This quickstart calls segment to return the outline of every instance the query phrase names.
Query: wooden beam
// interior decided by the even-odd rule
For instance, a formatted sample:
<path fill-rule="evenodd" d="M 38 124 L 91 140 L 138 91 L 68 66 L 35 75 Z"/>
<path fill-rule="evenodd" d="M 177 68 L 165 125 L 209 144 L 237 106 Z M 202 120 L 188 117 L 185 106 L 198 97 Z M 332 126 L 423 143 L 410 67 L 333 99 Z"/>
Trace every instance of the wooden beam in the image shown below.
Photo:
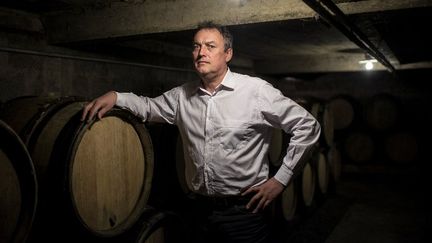
<path fill-rule="evenodd" d="M 367 0 L 363 1 L 356 1 L 344 3 L 336 4 L 345 14 L 356 14 L 374 12 L 389 11 L 394 10 L 415 8 L 422 7 L 428 7 L 432 6 L 432 1 L 428 0 L 396 0 L 398 1 L 392 0 Z"/>
<path fill-rule="evenodd" d="M 281 60 L 260 60 L 254 62 L 254 70 L 257 74 L 266 75 L 284 75 L 298 73 L 309 73 L 344 72 L 365 71 L 364 65 L 363 65 L 358 62 L 364 58 L 364 55 L 354 54 L 343 54 L 345 55 L 335 56 L 323 55 L 320 57 L 316 56 L 310 57 L 300 56 L 288 58 Z M 394 62 L 392 63 L 397 70 L 422 69 L 432 69 L 432 61 L 427 61 L 425 62 L 421 62 L 406 64 L 401 64 Z M 378 70 L 383 71 L 387 70 L 383 65 L 377 62 L 378 63 L 374 63 L 374 70 Z"/>
<path fill-rule="evenodd" d="M 365 59 L 363 54 L 346 54 L 333 55 L 307 56 L 294 56 L 288 57 L 283 60 L 260 60 L 254 62 L 254 69 L 258 74 L 273 75 L 280 75 L 292 73 L 337 72 L 341 72 L 360 71 L 364 70 L 364 65 L 359 64 L 359 61 Z M 377 62 L 378 63 L 374 63 L 374 70 L 385 70 L 384 66 Z"/>
<path fill-rule="evenodd" d="M 305 18 L 316 16 L 314 12 L 300 0 L 222 0 L 218 1 L 210 0 L 186 0 L 182 1 L 162 0 L 147 0 L 136 3 L 132 2 L 113 2 L 103 9 L 87 9 L 83 8 L 70 12 L 58 12 L 49 14 L 44 17 L 44 23 L 46 27 L 49 39 L 53 43 L 60 43 L 123 37 L 137 36 L 145 34 L 178 31 L 196 28 L 197 23 L 207 20 L 211 20 L 226 25 L 234 25 Z M 349 14 L 400 9 L 417 7 L 432 6 L 432 0 L 369 0 L 346 3 L 342 3 L 338 5 L 344 13 Z"/>
<path fill-rule="evenodd" d="M 258 0 L 226 0 L 220 1 L 204 0 L 167 1 L 155 0 L 147 0 L 138 5 L 125 2 L 112 3 L 111 7 L 100 9 L 86 10 L 76 13 L 69 13 L 63 12 L 47 15 L 44 22 L 47 27 L 50 41 L 55 43 L 62 42 L 71 42 L 119 37 L 134 36 L 145 34 L 186 30 L 195 28 L 198 22 L 210 20 L 226 25 L 232 25 L 300 18 L 314 14 L 301 0 L 268 0 L 264 1 Z"/>

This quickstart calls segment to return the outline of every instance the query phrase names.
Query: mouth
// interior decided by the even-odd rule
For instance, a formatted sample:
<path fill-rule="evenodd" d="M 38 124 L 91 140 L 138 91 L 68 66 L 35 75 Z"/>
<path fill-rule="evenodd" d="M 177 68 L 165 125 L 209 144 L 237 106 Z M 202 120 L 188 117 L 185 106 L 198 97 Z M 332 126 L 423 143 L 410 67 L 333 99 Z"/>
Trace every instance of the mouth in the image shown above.
<path fill-rule="evenodd" d="M 206 61 L 202 61 L 201 60 L 194 62 L 198 65 L 201 65 L 208 64 L 210 63 Z"/>

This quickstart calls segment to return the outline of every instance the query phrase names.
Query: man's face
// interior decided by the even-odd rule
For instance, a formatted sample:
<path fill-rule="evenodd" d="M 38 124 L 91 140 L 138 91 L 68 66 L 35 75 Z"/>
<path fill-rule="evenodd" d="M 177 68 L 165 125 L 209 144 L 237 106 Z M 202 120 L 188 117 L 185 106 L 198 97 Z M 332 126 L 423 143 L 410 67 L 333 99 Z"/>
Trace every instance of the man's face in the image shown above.
<path fill-rule="evenodd" d="M 194 65 L 196 70 L 200 76 L 205 76 L 224 73 L 227 66 L 227 62 L 231 59 L 232 55 L 232 49 L 224 50 L 224 40 L 220 32 L 216 29 L 203 29 L 198 32 L 194 35 L 193 57 Z"/>

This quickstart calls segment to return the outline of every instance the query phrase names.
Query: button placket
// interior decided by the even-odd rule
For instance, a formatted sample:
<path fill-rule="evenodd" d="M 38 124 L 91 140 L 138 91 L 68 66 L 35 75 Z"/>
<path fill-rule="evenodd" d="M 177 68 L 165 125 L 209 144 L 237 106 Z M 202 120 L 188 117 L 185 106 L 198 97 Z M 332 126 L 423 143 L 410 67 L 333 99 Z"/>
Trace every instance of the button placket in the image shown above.
<path fill-rule="evenodd" d="M 213 97 L 214 96 L 210 95 L 207 101 L 207 105 L 205 123 L 206 123 L 205 130 L 205 146 L 204 167 L 204 178 L 206 186 L 207 191 L 211 194 L 213 193 L 212 186 L 211 178 L 212 178 L 210 165 L 211 153 L 212 149 L 211 146 L 212 142 L 212 138 L 211 134 L 213 134 L 214 127 L 212 121 L 211 122 L 211 117 L 213 106 Z"/>

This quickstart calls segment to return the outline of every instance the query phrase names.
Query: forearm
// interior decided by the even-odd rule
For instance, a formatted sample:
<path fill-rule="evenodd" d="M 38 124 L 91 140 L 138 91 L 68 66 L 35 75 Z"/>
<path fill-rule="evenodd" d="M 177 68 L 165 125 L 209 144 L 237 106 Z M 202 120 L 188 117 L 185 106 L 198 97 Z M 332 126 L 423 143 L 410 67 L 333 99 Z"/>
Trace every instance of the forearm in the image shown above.
<path fill-rule="evenodd" d="M 140 117 L 145 121 L 164 122 L 170 123 L 174 123 L 174 118 L 176 103 L 176 99 L 174 93 L 167 92 L 162 95 L 155 98 L 151 98 L 142 96 L 138 96 L 132 93 L 117 93 L 117 98 L 116 105 L 120 107 L 125 108 L 129 110 L 136 115 Z"/>
<path fill-rule="evenodd" d="M 283 163 L 275 175 L 275 179 L 286 186 L 298 169 L 301 169 L 307 160 L 310 156 L 310 152 L 318 140 L 320 135 L 320 126 L 318 122 L 312 117 L 307 117 L 307 118 L 295 126 L 293 130 L 293 135 L 288 146 L 286 155 L 283 159 Z"/>
<path fill-rule="evenodd" d="M 148 102 L 145 97 L 137 96 L 136 94 L 132 93 L 124 93 L 116 92 L 117 96 L 116 105 L 122 108 L 125 108 L 129 110 L 136 115 L 140 117 L 144 120 L 147 120 L 149 107 Z"/>

